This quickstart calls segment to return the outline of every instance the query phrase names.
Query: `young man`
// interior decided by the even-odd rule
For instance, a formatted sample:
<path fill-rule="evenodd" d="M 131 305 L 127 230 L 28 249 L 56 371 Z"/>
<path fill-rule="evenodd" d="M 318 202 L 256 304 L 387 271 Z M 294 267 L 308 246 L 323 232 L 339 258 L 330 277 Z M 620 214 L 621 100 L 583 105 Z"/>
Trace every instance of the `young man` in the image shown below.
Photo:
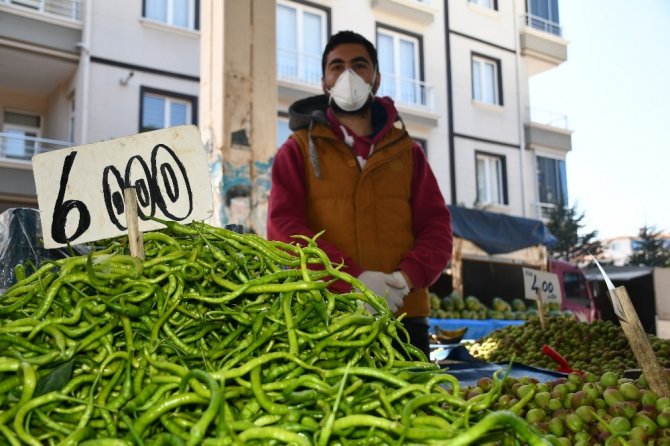
<path fill-rule="evenodd" d="M 429 355 L 428 319 L 430 308 L 427 287 L 437 279 L 450 260 L 452 249 L 451 218 L 435 178 L 422 150 L 410 137 L 402 124 L 391 99 L 374 97 L 381 83 L 376 50 L 366 38 L 351 31 L 342 31 L 332 36 L 324 49 L 322 60 L 322 86 L 325 94 L 300 100 L 291 105 L 289 126 L 294 132 L 277 153 L 273 166 L 267 225 L 268 238 L 288 242 L 294 241 L 291 236 L 299 234 L 311 237 L 325 229 L 318 243 L 334 264 L 345 263 L 345 271 L 358 278 L 378 295 L 385 297 L 390 309 L 396 314 L 408 313 L 403 322 L 413 344 Z M 348 292 L 347 285 L 341 282 L 334 285 L 335 291 Z"/>

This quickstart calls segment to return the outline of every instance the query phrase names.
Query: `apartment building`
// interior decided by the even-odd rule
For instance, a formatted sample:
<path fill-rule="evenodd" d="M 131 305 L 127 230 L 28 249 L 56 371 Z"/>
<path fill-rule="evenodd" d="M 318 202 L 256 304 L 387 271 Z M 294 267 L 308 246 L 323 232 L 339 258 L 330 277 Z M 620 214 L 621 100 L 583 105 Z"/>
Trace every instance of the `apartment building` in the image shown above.
<path fill-rule="evenodd" d="M 33 155 L 44 151 L 96 142 L 134 134 L 143 131 L 197 122 L 200 62 L 199 14 L 196 2 L 169 2 L 165 2 L 125 0 L 111 2 L 92 0 L 0 0 L 0 209 L 19 206 L 37 207 L 30 159 Z"/>
<path fill-rule="evenodd" d="M 411 135 L 423 145 L 447 202 L 538 219 L 561 200 L 567 202 L 565 159 L 571 148 L 571 134 L 564 116 L 530 110 L 528 77 L 562 64 L 567 58 L 567 42 L 562 37 L 556 0 L 267 0 L 268 6 L 254 14 L 273 14 L 276 25 L 276 40 L 258 43 L 276 59 L 277 102 L 254 105 L 276 108 L 276 146 L 289 135 L 287 111 L 292 101 L 321 92 L 321 52 L 330 34 L 349 28 L 364 35 L 378 47 L 382 83 L 378 94 L 392 96 Z M 30 159 L 34 153 L 138 133 L 145 130 L 199 122 L 198 111 L 202 93 L 201 70 L 209 62 L 202 59 L 201 6 L 200 0 L 0 0 L 0 210 L 13 206 L 36 206 Z M 256 222 L 256 231 L 263 233 L 262 223 Z"/>

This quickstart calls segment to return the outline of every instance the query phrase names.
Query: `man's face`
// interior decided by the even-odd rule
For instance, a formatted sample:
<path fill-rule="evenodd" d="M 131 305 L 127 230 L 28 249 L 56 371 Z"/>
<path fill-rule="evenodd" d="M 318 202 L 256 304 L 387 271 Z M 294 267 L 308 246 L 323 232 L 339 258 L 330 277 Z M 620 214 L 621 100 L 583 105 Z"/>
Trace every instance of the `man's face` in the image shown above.
<path fill-rule="evenodd" d="M 355 72 L 368 83 L 371 83 L 374 77 L 373 93 L 376 93 L 380 83 L 379 75 L 375 76 L 375 68 L 366 49 L 362 44 L 338 44 L 327 56 L 324 75 L 322 79 L 322 86 L 325 92 L 332 88 L 341 73 L 351 68 Z"/>

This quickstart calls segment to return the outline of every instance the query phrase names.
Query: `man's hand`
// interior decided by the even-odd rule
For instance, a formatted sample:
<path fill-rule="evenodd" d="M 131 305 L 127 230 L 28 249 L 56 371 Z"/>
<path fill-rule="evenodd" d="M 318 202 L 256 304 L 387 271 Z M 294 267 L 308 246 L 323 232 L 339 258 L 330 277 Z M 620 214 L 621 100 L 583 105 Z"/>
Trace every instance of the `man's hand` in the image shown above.
<path fill-rule="evenodd" d="M 410 291 L 409 287 L 402 273 L 398 271 L 390 274 L 376 271 L 363 271 L 358 277 L 371 291 L 380 296 L 384 297 L 390 310 L 394 313 L 402 306 L 404 298 Z"/>

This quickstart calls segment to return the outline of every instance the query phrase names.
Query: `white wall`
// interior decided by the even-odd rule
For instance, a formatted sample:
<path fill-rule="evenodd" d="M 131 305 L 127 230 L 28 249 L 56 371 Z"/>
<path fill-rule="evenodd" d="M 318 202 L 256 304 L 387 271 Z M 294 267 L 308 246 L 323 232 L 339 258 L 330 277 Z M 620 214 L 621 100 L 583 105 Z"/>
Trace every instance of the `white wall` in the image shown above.
<path fill-rule="evenodd" d="M 88 123 L 86 134 L 88 143 L 139 133 L 140 119 L 140 90 L 142 86 L 180 95 L 188 95 L 198 98 L 199 86 L 197 81 L 181 78 L 177 75 L 200 77 L 200 32 L 163 25 L 142 18 L 142 2 L 133 0 L 118 0 L 114 2 L 92 2 L 90 49 L 91 62 L 89 70 Z M 133 75 L 124 86 L 120 81 L 127 79 L 132 70 Z M 191 112 L 198 113 L 197 105 Z M 79 121 L 83 120 L 80 114 Z"/>
<path fill-rule="evenodd" d="M 92 56 L 184 74 L 198 76 L 200 69 L 200 32 L 167 26 L 142 18 L 142 2 L 136 0 L 92 1 L 91 50 Z"/>

